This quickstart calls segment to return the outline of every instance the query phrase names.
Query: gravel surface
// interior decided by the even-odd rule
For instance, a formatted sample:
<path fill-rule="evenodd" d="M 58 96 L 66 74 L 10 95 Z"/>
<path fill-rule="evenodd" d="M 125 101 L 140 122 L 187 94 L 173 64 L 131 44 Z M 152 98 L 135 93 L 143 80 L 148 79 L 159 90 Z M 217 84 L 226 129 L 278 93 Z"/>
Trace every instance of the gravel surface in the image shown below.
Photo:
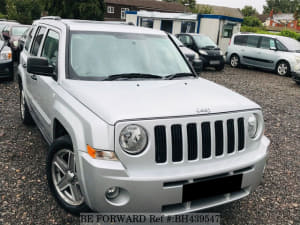
<path fill-rule="evenodd" d="M 262 106 L 264 113 L 266 129 L 265 133 L 271 140 L 270 152 L 263 182 L 253 194 L 239 201 L 212 209 L 206 210 L 210 212 L 221 212 L 221 224 L 235 225 L 256 224 L 264 225 L 283 224 L 300 224 L 300 96 L 300 88 L 290 78 L 280 77 L 267 72 L 259 71 L 252 69 L 233 69 L 227 66 L 223 72 L 207 71 L 202 73 L 203 77 L 232 89 L 253 100 Z M 72 224 L 79 224 L 79 219 L 67 213 L 59 207 L 50 193 L 47 184 L 45 173 L 45 161 L 47 149 L 47 145 L 36 127 L 24 127 L 19 118 L 19 92 L 17 83 L 0 81 L 0 219 L 0 224 L 57 224 L 61 225 Z"/>

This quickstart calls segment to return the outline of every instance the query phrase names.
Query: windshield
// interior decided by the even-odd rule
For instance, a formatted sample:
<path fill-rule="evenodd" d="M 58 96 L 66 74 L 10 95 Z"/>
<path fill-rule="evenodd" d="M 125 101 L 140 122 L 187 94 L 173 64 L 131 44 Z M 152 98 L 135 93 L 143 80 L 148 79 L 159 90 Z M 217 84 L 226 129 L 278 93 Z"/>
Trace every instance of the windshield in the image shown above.
<path fill-rule="evenodd" d="M 91 32 L 72 32 L 70 44 L 70 75 L 72 79 L 95 80 L 103 80 L 109 76 L 121 74 L 135 74 L 135 78 L 140 74 L 154 75 L 164 77 L 172 74 L 181 73 L 192 73 L 184 59 L 178 51 L 175 45 L 169 40 L 167 36 L 123 33 Z"/>
<path fill-rule="evenodd" d="M 295 51 L 300 52 L 300 42 L 294 39 L 285 37 L 280 37 L 279 39 L 285 46 L 289 51 Z"/>
<path fill-rule="evenodd" d="M 29 28 L 27 27 L 13 27 L 12 30 L 12 36 L 22 36 L 24 32 Z"/>
<path fill-rule="evenodd" d="M 197 48 L 217 48 L 219 47 L 215 44 L 213 40 L 212 40 L 207 36 L 200 35 L 197 35 L 193 36 L 197 46 L 199 47 Z"/>

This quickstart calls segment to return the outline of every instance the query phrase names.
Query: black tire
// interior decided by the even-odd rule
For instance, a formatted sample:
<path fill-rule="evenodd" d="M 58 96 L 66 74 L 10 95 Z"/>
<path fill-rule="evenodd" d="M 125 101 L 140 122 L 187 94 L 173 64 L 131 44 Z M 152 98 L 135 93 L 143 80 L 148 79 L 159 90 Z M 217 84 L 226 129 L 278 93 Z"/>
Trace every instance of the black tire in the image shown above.
<path fill-rule="evenodd" d="M 84 201 L 83 202 L 82 204 L 76 205 L 72 205 L 65 201 L 58 192 L 56 188 L 54 183 L 53 168 L 53 162 L 55 159 L 56 155 L 65 150 L 69 150 L 73 153 L 73 145 L 71 140 L 69 136 L 67 135 L 65 136 L 59 137 L 58 139 L 54 140 L 52 144 L 50 145 L 46 163 L 46 169 L 48 184 L 51 192 L 55 198 L 56 200 L 61 206 L 63 208 L 67 211 L 71 213 L 71 214 L 78 215 L 82 212 L 89 212 L 91 211 Z"/>
<path fill-rule="evenodd" d="M 230 65 L 232 68 L 236 68 L 240 67 L 240 59 L 238 55 L 234 54 L 232 56 L 231 54 L 230 61 Z"/>
<path fill-rule="evenodd" d="M 13 63 L 11 67 L 10 65 L 9 72 L 9 81 L 14 81 L 14 66 Z"/>
<path fill-rule="evenodd" d="M 31 115 L 27 104 L 26 101 L 24 94 L 24 92 L 22 86 L 20 86 L 20 117 L 22 121 L 23 124 L 28 125 L 34 125 L 34 122 Z"/>
<path fill-rule="evenodd" d="M 218 71 L 222 71 L 224 69 L 225 65 L 223 64 L 214 68 Z"/>
<path fill-rule="evenodd" d="M 290 66 L 288 62 L 284 61 L 281 61 L 277 63 L 276 68 L 276 73 L 280 76 L 289 76 L 290 74 Z"/>

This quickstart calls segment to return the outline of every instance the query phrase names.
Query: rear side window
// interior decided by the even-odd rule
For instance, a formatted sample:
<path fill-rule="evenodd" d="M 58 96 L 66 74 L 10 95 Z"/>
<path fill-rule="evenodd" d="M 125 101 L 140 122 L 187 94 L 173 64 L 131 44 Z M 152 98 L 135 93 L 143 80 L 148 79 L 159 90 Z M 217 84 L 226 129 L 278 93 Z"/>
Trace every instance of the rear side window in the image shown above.
<path fill-rule="evenodd" d="M 31 55 L 36 56 L 37 56 L 42 40 L 46 30 L 47 29 L 43 27 L 39 27 L 32 46 L 31 49 Z"/>
<path fill-rule="evenodd" d="M 259 36 L 248 36 L 247 42 L 247 46 L 250 47 L 258 47 L 258 43 L 260 38 Z"/>
<path fill-rule="evenodd" d="M 59 41 L 59 35 L 57 32 L 50 30 L 49 31 L 45 39 L 43 49 L 41 55 L 43 57 L 47 58 L 50 65 L 51 65 L 55 68 L 56 68 L 57 62 L 58 53 Z"/>
<path fill-rule="evenodd" d="M 234 39 L 234 43 L 235 45 L 239 45 L 246 46 L 247 45 L 247 41 L 248 37 L 247 35 L 238 35 L 240 36 L 236 36 Z"/>

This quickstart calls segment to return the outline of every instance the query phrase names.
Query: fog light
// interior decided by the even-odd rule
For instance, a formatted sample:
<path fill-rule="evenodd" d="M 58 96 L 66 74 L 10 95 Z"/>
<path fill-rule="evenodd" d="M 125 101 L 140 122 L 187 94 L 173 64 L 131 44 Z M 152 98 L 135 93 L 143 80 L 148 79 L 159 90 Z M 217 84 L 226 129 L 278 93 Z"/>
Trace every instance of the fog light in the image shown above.
<path fill-rule="evenodd" d="M 106 197 L 109 199 L 113 199 L 117 197 L 119 195 L 120 191 L 119 187 L 111 187 L 107 189 L 106 192 Z"/>

